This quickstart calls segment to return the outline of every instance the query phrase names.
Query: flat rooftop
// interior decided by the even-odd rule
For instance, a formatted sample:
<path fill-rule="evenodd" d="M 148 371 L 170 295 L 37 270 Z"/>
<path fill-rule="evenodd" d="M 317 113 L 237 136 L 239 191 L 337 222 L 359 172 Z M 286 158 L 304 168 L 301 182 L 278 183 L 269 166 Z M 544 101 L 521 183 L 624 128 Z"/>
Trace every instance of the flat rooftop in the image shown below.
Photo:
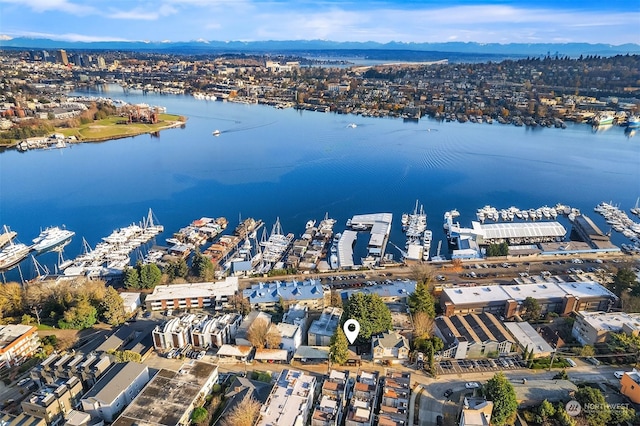
<path fill-rule="evenodd" d="M 354 267 L 353 254 L 353 247 L 357 238 L 357 232 L 350 230 L 345 230 L 342 234 L 339 240 L 338 245 L 338 251 L 339 267 L 344 268 L 350 268 Z"/>
<path fill-rule="evenodd" d="M 636 331 L 640 330 L 640 313 L 608 312 L 592 312 L 580 311 L 579 314 L 580 319 L 588 324 L 595 329 L 618 332 L 625 326 Z"/>
<path fill-rule="evenodd" d="M 545 222 L 520 222 L 498 223 L 487 223 L 483 224 L 474 221 L 472 224 L 474 230 L 485 239 L 503 239 L 526 238 L 555 237 L 562 237 L 566 235 L 566 229 L 560 223 L 555 221 Z"/>
<path fill-rule="evenodd" d="M 155 287 L 153 293 L 147 296 L 145 302 L 151 302 L 172 299 L 196 299 L 200 297 L 212 297 L 223 294 L 226 295 L 233 295 L 238 289 L 238 277 L 226 277 L 225 281 L 214 282 L 192 283 L 181 284 L 163 285 Z"/>
<path fill-rule="evenodd" d="M 178 371 L 161 369 L 113 424 L 115 426 L 153 425 L 172 426 L 177 425 L 185 411 L 198 396 L 207 380 L 217 369 L 216 365 L 196 361 L 191 364 L 186 364 Z"/>

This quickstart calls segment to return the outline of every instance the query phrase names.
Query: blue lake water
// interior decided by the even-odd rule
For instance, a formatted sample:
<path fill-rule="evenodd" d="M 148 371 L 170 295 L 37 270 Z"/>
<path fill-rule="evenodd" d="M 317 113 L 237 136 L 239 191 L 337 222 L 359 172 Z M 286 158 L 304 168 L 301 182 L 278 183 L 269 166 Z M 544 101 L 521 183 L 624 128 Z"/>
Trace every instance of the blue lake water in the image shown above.
<path fill-rule="evenodd" d="M 640 138 L 626 137 L 622 128 L 614 127 L 597 133 L 588 125 L 571 125 L 566 129 L 535 129 L 495 124 L 449 123 L 423 119 L 416 123 L 387 118 L 370 118 L 201 100 L 190 97 L 125 92 L 115 85 L 106 90 L 86 93 L 167 107 L 168 112 L 188 116 L 186 128 L 162 131 L 157 139 L 148 135 L 99 143 L 78 144 L 66 149 L 20 153 L 12 149 L 0 154 L 0 222 L 18 232 L 18 240 L 27 244 L 46 226 L 63 224 L 77 234 L 65 251 L 66 257 L 74 257 L 81 252 L 81 236 L 93 246 L 114 229 L 139 221 L 151 207 L 165 230 L 158 242 L 200 216 L 228 217 L 230 231 L 237 225 L 239 216 L 263 219 L 269 229 L 278 216 L 285 232 L 301 234 L 308 219 L 321 219 L 326 212 L 338 221 L 335 231 L 342 230 L 347 219 L 355 214 L 390 212 L 395 215 L 391 241 L 404 246 L 399 220 L 401 213 L 412 210 L 417 198 L 424 205 L 434 237 L 433 254 L 438 240 L 444 240 L 441 223 L 445 211 L 456 208 L 461 212 L 460 223 L 467 225 L 475 218 L 476 209 L 483 206 L 533 208 L 561 202 L 583 210 L 607 231 L 603 220 L 592 209 L 600 201 L 613 201 L 628 210 L 640 195 Z M 55 254 L 41 256 L 43 262 L 53 266 Z M 615 234 L 613 242 L 625 242 L 624 237 Z M 211 136 L 214 129 L 222 131 L 220 137 Z M 30 261 L 24 261 L 23 270 L 29 270 Z"/>

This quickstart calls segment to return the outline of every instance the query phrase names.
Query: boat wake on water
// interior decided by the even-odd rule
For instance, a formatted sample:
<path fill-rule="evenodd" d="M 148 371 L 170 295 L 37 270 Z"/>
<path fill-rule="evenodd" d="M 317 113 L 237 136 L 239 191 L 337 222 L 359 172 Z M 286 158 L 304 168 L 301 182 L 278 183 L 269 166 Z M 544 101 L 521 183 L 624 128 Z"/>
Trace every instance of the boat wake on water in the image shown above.
<path fill-rule="evenodd" d="M 220 133 L 231 133 L 245 131 L 256 129 L 272 125 L 278 122 L 274 121 L 269 123 L 259 125 L 246 127 L 234 128 L 227 130 L 221 130 Z"/>

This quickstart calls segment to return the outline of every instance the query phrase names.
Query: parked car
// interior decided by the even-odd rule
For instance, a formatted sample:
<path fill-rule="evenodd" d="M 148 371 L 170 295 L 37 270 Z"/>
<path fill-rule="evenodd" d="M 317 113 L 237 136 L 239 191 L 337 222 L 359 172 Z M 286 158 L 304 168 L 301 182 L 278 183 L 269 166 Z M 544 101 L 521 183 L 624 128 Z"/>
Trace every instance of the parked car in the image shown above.
<path fill-rule="evenodd" d="M 621 379 L 623 376 L 625 372 L 623 371 L 616 371 L 615 370 L 614 375 L 617 379 Z"/>
<path fill-rule="evenodd" d="M 448 398 L 449 397 L 453 394 L 453 390 L 452 389 L 448 389 L 444 392 L 444 396 Z"/>
<path fill-rule="evenodd" d="M 565 358 L 565 360 L 571 367 L 575 367 L 578 365 L 570 358 Z"/>
<path fill-rule="evenodd" d="M 601 362 L 597 359 L 593 357 L 587 357 L 585 360 L 593 365 L 597 366 L 601 364 Z"/>
<path fill-rule="evenodd" d="M 29 378 L 24 378 L 19 381 L 18 381 L 17 385 L 19 386 L 22 386 L 28 383 L 31 379 Z"/>
<path fill-rule="evenodd" d="M 476 389 L 480 387 L 480 384 L 477 382 L 469 382 L 465 383 L 465 388 L 468 389 Z"/>

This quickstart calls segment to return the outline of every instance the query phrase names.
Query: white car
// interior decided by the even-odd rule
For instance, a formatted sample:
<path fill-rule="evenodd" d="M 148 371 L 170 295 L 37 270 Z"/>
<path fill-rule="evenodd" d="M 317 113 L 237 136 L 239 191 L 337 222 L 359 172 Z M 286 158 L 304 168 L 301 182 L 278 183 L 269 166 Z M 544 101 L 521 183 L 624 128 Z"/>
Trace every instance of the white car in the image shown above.
<path fill-rule="evenodd" d="M 29 382 L 32 379 L 28 378 L 24 378 L 20 380 L 17 384 L 18 386 L 22 386 Z"/>
<path fill-rule="evenodd" d="M 625 372 L 623 371 L 616 371 L 615 370 L 614 375 L 617 379 L 621 379 L 623 376 Z"/>
<path fill-rule="evenodd" d="M 480 387 L 480 384 L 477 382 L 469 382 L 465 383 L 465 388 L 468 389 L 475 389 Z"/>

